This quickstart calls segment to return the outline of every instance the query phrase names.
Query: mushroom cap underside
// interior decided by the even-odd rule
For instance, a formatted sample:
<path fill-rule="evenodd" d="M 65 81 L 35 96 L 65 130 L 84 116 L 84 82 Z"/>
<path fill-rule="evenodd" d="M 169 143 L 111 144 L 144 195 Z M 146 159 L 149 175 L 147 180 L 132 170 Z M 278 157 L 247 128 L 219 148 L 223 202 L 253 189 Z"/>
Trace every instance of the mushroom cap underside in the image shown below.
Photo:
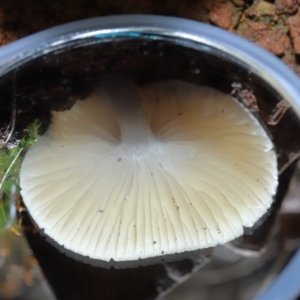
<path fill-rule="evenodd" d="M 175 80 L 153 83 L 141 88 L 133 86 L 139 101 L 135 121 L 134 112 L 124 119 L 107 98 L 97 91 L 83 101 L 77 101 L 69 111 L 53 112 L 52 122 L 47 131 L 27 153 L 21 167 L 20 181 L 22 197 L 32 217 L 45 234 L 67 249 L 79 254 L 106 261 L 129 261 L 205 248 L 225 243 L 243 234 L 243 226 L 251 226 L 270 208 L 277 185 L 277 164 L 272 142 L 258 121 L 237 101 L 213 89 Z M 152 130 L 140 130 L 144 125 L 139 121 L 141 110 L 146 119 L 145 126 Z M 126 115 L 126 107 L 120 112 Z"/>

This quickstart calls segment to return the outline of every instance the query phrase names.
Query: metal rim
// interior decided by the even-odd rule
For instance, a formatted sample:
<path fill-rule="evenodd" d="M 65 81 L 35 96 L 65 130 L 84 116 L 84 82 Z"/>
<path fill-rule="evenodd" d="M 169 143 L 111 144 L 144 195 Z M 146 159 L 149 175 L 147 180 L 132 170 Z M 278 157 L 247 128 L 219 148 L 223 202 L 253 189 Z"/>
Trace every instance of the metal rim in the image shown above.
<path fill-rule="evenodd" d="M 249 67 L 249 70 L 257 75 L 281 94 L 291 105 L 300 118 L 300 80 L 292 71 L 277 58 L 269 53 L 244 39 L 219 28 L 193 21 L 179 18 L 147 15 L 120 15 L 122 16 L 100 17 L 74 22 L 52 28 L 21 39 L 1 48 L 0 53 L 0 76 L 1 76 L 13 69 L 18 63 L 23 63 L 36 55 L 47 53 L 47 49 L 59 46 L 67 42 L 86 38 L 95 34 L 104 35 L 128 32 L 135 33 L 149 33 L 198 42 L 216 49 L 237 60 L 242 61 Z M 280 274 L 273 282 L 266 291 L 256 297 L 255 300 L 284 299 L 289 299 L 293 300 L 300 292 L 300 285 L 297 275 L 300 264 L 300 248 L 290 262 Z"/>

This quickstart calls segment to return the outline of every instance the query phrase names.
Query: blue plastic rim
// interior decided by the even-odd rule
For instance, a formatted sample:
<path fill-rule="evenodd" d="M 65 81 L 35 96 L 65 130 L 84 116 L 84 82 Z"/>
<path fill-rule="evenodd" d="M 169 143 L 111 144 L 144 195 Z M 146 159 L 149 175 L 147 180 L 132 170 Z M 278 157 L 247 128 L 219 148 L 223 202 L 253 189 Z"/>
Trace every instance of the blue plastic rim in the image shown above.
<path fill-rule="evenodd" d="M 240 62 L 258 76 L 286 99 L 290 104 L 300 119 L 300 80 L 292 71 L 277 58 L 269 53 L 244 39 L 219 28 L 197 22 L 179 18 L 145 15 L 121 15 L 123 16 L 100 17 L 70 23 L 49 29 L 19 40 L 0 49 L 0 77 L 20 65 L 36 57 L 49 52 L 58 47 L 63 47 L 67 42 L 78 41 L 91 37 L 108 37 L 113 38 L 122 35 L 138 38 L 140 34 L 145 34 L 175 38 L 187 41 L 201 43 L 221 52 L 231 60 Z M 300 279 L 299 275 L 300 263 L 300 248 L 288 264 L 274 280 L 268 288 L 253 299 L 258 300 L 295 300 L 300 293 Z"/>

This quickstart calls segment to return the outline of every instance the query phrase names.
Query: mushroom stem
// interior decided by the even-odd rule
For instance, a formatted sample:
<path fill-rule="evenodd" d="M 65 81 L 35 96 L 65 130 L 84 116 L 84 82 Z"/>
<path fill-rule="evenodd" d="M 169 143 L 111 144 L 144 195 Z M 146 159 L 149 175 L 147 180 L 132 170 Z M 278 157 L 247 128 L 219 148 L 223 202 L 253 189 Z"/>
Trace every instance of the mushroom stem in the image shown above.
<path fill-rule="evenodd" d="M 106 77 L 102 82 L 100 92 L 103 97 L 110 105 L 114 110 L 117 116 L 119 122 L 121 133 L 121 141 L 127 145 L 137 146 L 146 145 L 155 138 L 152 131 L 142 106 L 142 102 L 135 85 L 130 78 L 125 75 L 111 74 Z"/>

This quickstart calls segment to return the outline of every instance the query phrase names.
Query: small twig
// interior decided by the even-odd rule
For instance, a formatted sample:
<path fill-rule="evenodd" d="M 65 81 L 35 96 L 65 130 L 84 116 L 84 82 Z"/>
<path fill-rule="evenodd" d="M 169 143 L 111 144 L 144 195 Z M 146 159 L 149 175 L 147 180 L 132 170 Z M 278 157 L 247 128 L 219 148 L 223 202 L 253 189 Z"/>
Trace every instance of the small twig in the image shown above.
<path fill-rule="evenodd" d="M 11 122 L 8 127 L 10 130 L 4 142 L 4 144 L 8 144 L 7 143 L 11 137 L 14 131 L 16 122 L 16 76 L 18 69 L 16 69 L 13 76 L 13 93 L 12 110 Z"/>
<path fill-rule="evenodd" d="M 294 162 L 298 159 L 300 158 L 300 152 L 296 152 L 298 153 L 291 153 L 289 156 L 289 160 L 280 168 L 279 173 L 280 174 L 281 174 Z"/>
<path fill-rule="evenodd" d="M 23 149 L 24 148 L 20 148 L 20 149 L 16 155 L 8 168 L 3 176 L 1 181 L 0 184 L 0 191 L 2 188 L 3 184 L 6 179 L 6 178 L 15 162 L 19 156 Z"/>
<path fill-rule="evenodd" d="M 269 125 L 273 125 L 273 126 L 278 124 L 283 117 L 286 112 L 290 107 L 290 105 L 287 100 L 283 99 L 278 103 L 277 104 L 275 109 L 274 109 L 267 122 Z"/>
<path fill-rule="evenodd" d="M 16 155 L 6 171 L 3 176 L 0 183 L 0 190 L 1 192 L 4 183 L 10 171 L 15 163 L 17 159 L 21 153 L 23 149 L 24 148 L 21 148 Z M 3 215 L 6 222 L 7 220 L 4 214 Z"/>

